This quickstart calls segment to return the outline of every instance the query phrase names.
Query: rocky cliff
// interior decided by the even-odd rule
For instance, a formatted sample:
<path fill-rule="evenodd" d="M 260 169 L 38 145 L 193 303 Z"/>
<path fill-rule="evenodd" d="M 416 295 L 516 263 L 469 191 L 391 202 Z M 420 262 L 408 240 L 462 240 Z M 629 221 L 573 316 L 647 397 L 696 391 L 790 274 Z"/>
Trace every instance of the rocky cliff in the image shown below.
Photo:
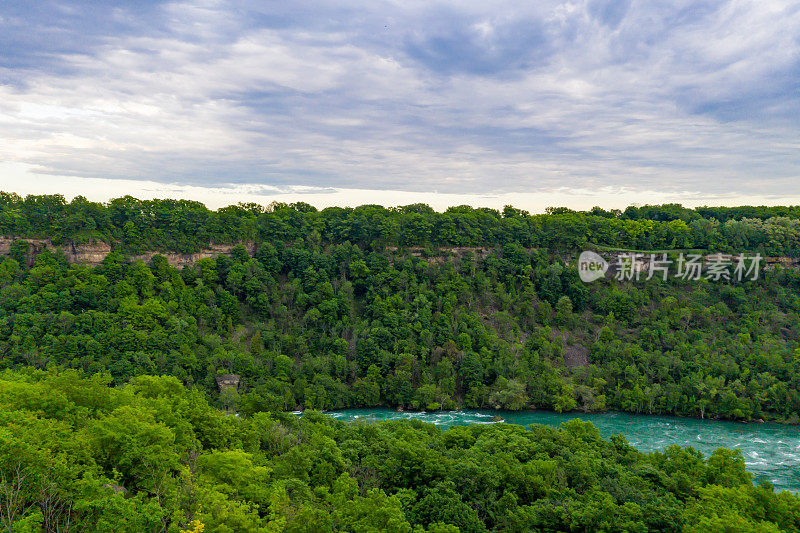
<path fill-rule="evenodd" d="M 30 265 L 37 255 L 45 250 L 64 253 L 69 263 L 79 263 L 93 266 L 100 265 L 113 248 L 105 242 L 95 242 L 88 244 L 76 245 L 72 244 L 56 245 L 47 240 L 33 239 L 21 239 L 29 243 L 28 256 L 28 261 Z M 214 244 L 199 252 L 190 254 L 150 252 L 132 257 L 133 260 L 149 261 L 155 255 L 163 255 L 169 264 L 179 268 L 186 265 L 192 265 L 201 259 L 213 257 L 220 254 L 229 254 L 237 244 Z M 4 255 L 9 253 L 13 239 L 0 237 L 0 255 Z M 255 251 L 255 243 L 250 242 L 243 243 L 251 256 Z"/>
<path fill-rule="evenodd" d="M 70 263 L 78 263 L 94 266 L 99 265 L 113 249 L 108 243 L 98 241 L 88 244 L 76 245 L 72 244 L 56 245 L 47 240 L 33 239 L 21 239 L 29 243 L 28 261 L 31 265 L 37 254 L 45 250 L 62 251 Z M 169 264 L 179 268 L 192 265 L 204 258 L 212 258 L 221 254 L 229 254 L 237 244 L 243 244 L 251 257 L 255 252 L 257 247 L 255 242 L 248 241 L 243 243 L 227 244 L 211 244 L 208 248 L 196 253 L 186 254 L 167 252 L 149 252 L 131 257 L 132 260 L 140 260 L 147 262 L 155 255 L 163 255 Z M 475 259 L 482 259 L 491 253 L 490 249 L 483 247 L 447 247 L 438 249 L 435 256 L 427 256 L 424 249 L 420 247 L 409 247 L 404 249 L 414 256 L 422 258 L 431 263 L 441 263 L 450 258 L 458 259 L 470 252 Z M 800 269 L 800 258 L 792 257 L 762 257 L 761 268 L 770 269 L 778 266 Z M 609 276 L 613 276 L 616 270 L 617 256 L 626 252 L 616 252 L 600 251 L 599 255 L 609 262 Z M 635 270 L 646 271 L 649 267 L 649 254 L 643 253 L 636 259 Z M 0 256 L 9 253 L 13 239 L 0 236 Z M 706 263 L 713 258 L 720 258 L 735 263 L 737 256 L 719 254 L 703 256 L 702 261 Z M 576 263 L 575 257 L 561 257 L 567 265 Z M 398 251 L 398 247 L 388 246 L 387 250 L 394 252 Z"/>

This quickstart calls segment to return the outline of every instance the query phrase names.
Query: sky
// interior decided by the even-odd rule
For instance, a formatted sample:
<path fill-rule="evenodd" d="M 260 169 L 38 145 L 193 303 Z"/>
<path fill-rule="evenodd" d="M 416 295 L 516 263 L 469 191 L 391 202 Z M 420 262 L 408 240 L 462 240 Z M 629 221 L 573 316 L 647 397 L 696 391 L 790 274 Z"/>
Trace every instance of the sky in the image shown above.
<path fill-rule="evenodd" d="M 585 208 L 678 201 L 685 205 L 800 204 L 800 4 L 795 1 L 669 1 L 589 0 L 572 2 L 304 1 L 104 2 L 106 1 L 0 1 L 0 189 L 25 194 L 59 193 L 99 200 L 126 195 L 199 199 L 213 208 L 243 201 L 304 201 L 319 206 L 426 202 L 438 209 L 461 204 L 496 207 L 508 204 L 538 212 L 551 205 Z"/>

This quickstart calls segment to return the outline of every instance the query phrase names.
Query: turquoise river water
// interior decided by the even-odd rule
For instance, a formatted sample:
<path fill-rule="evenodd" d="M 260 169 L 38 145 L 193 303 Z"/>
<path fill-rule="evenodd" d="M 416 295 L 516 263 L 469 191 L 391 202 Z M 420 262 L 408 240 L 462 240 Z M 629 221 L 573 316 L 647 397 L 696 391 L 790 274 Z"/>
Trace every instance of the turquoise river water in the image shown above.
<path fill-rule="evenodd" d="M 535 423 L 556 426 L 570 419 L 579 418 L 593 423 L 605 439 L 616 434 L 624 435 L 631 445 L 644 452 L 662 450 L 670 445 L 692 446 L 706 456 L 719 447 L 742 450 L 748 471 L 752 472 L 755 482 L 767 480 L 773 483 L 776 489 L 800 492 L 800 427 L 766 423 L 760 424 L 647 415 L 637 415 L 615 412 L 595 414 L 558 413 L 542 411 L 515 412 L 470 410 L 443 412 L 396 412 L 390 409 L 375 408 L 371 409 L 350 409 L 328 413 L 335 418 L 346 422 L 359 419 L 377 420 L 416 419 L 443 426 L 493 423 L 494 416 L 500 416 L 508 423 L 527 425 Z"/>

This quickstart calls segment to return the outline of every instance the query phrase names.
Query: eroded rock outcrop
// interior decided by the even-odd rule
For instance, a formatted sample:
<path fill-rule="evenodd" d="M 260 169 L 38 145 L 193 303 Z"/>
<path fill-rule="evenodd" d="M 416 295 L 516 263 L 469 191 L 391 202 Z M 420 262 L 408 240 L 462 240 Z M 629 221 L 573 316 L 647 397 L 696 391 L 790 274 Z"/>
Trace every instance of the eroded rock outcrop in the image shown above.
<path fill-rule="evenodd" d="M 71 243 L 60 245 L 55 245 L 46 239 L 21 239 L 29 244 L 27 257 L 28 263 L 32 264 L 36 256 L 46 250 L 63 252 L 69 263 L 79 263 L 94 266 L 100 265 L 112 250 L 110 245 L 101 241 L 77 245 Z M 213 244 L 208 248 L 196 253 L 188 254 L 165 252 L 149 252 L 131 257 L 133 261 L 140 260 L 148 262 L 156 255 L 163 255 L 169 264 L 175 267 L 191 266 L 203 258 L 212 258 L 221 254 L 229 254 L 234 248 L 240 244 L 244 245 L 251 257 L 255 252 L 256 248 L 254 241 L 234 244 Z M 14 239 L 0 236 L 0 255 L 5 255 L 9 253 Z"/>
<path fill-rule="evenodd" d="M 237 389 L 240 381 L 240 376 L 236 374 L 224 374 L 216 376 L 216 380 L 218 387 L 221 392 L 227 389 Z"/>

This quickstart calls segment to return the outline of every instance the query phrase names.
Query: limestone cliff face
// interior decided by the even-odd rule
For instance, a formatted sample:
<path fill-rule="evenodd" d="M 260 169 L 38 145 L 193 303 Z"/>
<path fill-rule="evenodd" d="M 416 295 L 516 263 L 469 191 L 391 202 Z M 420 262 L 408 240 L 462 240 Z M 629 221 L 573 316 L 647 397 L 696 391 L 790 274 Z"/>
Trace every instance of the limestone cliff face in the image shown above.
<path fill-rule="evenodd" d="M 212 258 L 218 255 L 225 254 L 230 254 L 233 249 L 240 244 L 244 245 L 250 257 L 255 253 L 256 247 L 255 242 L 246 242 L 242 243 L 221 245 L 219 244 L 212 244 L 209 248 L 199 252 L 191 254 L 168 253 L 150 252 L 141 255 L 133 256 L 132 261 L 140 260 L 147 262 L 155 255 L 160 255 L 164 256 L 169 264 L 174 267 L 180 268 L 184 266 L 190 266 L 194 264 L 198 261 L 205 258 Z"/>
<path fill-rule="evenodd" d="M 37 255 L 46 250 L 63 252 L 69 263 L 79 263 L 94 266 L 100 265 L 113 248 L 109 244 L 99 241 L 87 244 L 76 245 L 72 244 L 56 245 L 47 240 L 33 239 L 21 239 L 29 243 L 28 260 L 30 265 Z M 191 254 L 149 252 L 132 257 L 133 260 L 142 260 L 147 263 L 154 255 L 163 255 L 171 266 L 180 268 L 186 265 L 192 265 L 204 258 L 211 258 L 217 255 L 230 253 L 237 244 L 216 245 L 216 244 L 200 252 Z M 4 255 L 9 253 L 13 239 L 0 237 L 0 255 Z M 256 247 L 254 242 L 245 242 L 244 245 L 251 257 L 254 253 Z"/>
<path fill-rule="evenodd" d="M 60 251 L 64 253 L 69 263 L 78 263 L 94 266 L 100 265 L 113 248 L 108 244 L 100 241 L 87 244 L 77 245 L 72 244 L 54 245 L 49 240 L 33 239 L 21 239 L 29 243 L 28 261 L 31 265 L 37 254 L 45 250 Z M 208 248 L 196 253 L 187 254 L 164 252 L 149 252 L 134 256 L 130 259 L 147 262 L 155 255 L 163 255 L 170 265 L 179 268 L 193 265 L 203 258 L 212 258 L 221 254 L 230 254 L 234 247 L 240 244 L 244 245 L 249 255 L 253 256 L 257 247 L 253 241 L 231 244 L 211 244 Z M 469 252 L 477 259 L 483 259 L 492 251 L 487 247 L 456 247 L 440 248 L 436 257 L 424 257 L 424 248 L 418 247 L 405 248 L 411 255 L 422 258 L 431 263 L 444 263 L 448 258 L 459 259 Z M 762 267 L 767 270 L 777 266 L 800 269 L 800 257 L 763 257 Z M 13 239 L 0 236 L 0 256 L 8 254 Z M 648 269 L 648 254 L 642 254 L 635 265 L 636 269 L 644 271 Z M 735 263 L 736 256 L 721 254 L 710 256 L 704 256 L 702 261 L 706 262 L 715 256 Z M 600 255 L 613 264 L 619 252 L 600 251 Z M 562 257 L 566 264 L 576 263 L 574 257 Z M 397 247 L 387 246 L 388 251 L 398 251 Z M 608 268 L 613 276 L 613 268 Z"/>
<path fill-rule="evenodd" d="M 111 251 L 111 247 L 107 243 L 101 242 L 77 246 L 71 245 L 66 246 L 67 250 L 64 250 L 70 263 L 83 263 L 91 265 L 99 265 Z"/>
<path fill-rule="evenodd" d="M 99 265 L 111 250 L 110 246 L 103 242 L 98 242 L 76 246 L 71 244 L 61 245 L 56 246 L 48 240 L 32 239 L 20 239 L 25 241 L 29 244 L 28 253 L 28 262 L 31 263 L 36 256 L 46 250 L 63 252 L 70 263 L 85 263 L 91 265 Z M 12 243 L 14 239 L 0 237 L 0 255 L 8 254 Z"/>

